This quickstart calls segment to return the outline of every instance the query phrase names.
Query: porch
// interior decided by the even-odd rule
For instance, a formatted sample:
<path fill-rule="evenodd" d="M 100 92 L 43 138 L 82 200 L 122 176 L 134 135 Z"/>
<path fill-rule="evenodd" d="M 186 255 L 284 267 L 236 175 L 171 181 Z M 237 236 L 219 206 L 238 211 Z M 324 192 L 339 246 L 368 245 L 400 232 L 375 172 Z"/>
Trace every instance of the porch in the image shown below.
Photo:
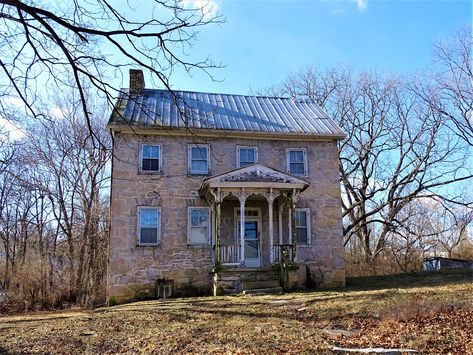
<path fill-rule="evenodd" d="M 295 209 L 297 196 L 308 187 L 309 183 L 296 177 L 258 164 L 254 164 L 209 178 L 204 180 L 200 191 L 201 195 L 206 198 L 212 207 L 213 224 L 213 245 L 215 270 L 237 268 L 273 270 L 274 265 L 278 271 L 281 264 L 295 263 L 297 259 L 296 240 Z"/>

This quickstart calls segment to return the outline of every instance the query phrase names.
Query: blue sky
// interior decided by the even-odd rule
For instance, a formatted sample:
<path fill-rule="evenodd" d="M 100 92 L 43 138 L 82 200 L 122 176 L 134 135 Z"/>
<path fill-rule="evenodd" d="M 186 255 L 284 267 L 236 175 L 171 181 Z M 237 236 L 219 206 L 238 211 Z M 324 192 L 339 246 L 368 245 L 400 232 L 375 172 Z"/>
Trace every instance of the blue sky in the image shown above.
<path fill-rule="evenodd" d="M 210 54 L 213 59 L 227 67 L 213 71 L 215 78 L 224 82 L 214 83 L 206 76 L 196 71 L 191 78 L 180 72 L 171 79 L 174 89 L 245 94 L 252 88 L 257 89 L 279 82 L 289 74 L 307 65 L 332 66 L 343 64 L 359 69 L 378 70 L 400 74 L 414 72 L 428 67 L 431 63 L 433 45 L 436 41 L 450 37 L 459 26 L 472 24 L 472 6 L 470 1 L 460 0 L 441 1 L 359 0 L 336 1 L 332 0 L 318 1 L 314 0 L 298 1 L 281 0 L 277 1 L 263 0 L 255 1 L 224 0 L 216 2 L 220 14 L 226 17 L 226 24 L 204 27 L 191 52 L 191 57 L 203 58 Z"/>

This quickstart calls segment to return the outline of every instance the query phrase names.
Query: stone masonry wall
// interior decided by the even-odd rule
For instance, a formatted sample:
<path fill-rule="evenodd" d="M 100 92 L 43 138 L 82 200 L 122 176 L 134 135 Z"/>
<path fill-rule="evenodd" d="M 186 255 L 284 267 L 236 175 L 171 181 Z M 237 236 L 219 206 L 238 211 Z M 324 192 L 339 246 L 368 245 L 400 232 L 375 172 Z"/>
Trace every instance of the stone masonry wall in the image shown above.
<path fill-rule="evenodd" d="M 304 178 L 312 183 L 300 196 L 296 206 L 310 208 L 311 218 L 311 245 L 298 247 L 297 257 L 300 263 L 299 284 L 303 287 L 308 275 L 318 286 L 343 286 L 345 279 L 343 255 L 341 214 L 337 146 L 336 141 L 316 141 L 298 142 L 255 139 L 217 138 L 207 139 L 210 146 L 210 172 L 208 176 L 188 175 L 188 143 L 194 143 L 191 138 L 157 135 L 139 136 L 135 134 L 115 133 L 112 179 L 111 212 L 108 277 L 108 297 L 119 301 L 134 297 L 138 294 L 151 288 L 156 279 L 173 279 L 176 291 L 198 291 L 210 294 L 212 285 L 212 277 L 210 273 L 213 263 L 211 246 L 187 246 L 187 207 L 192 206 L 208 206 L 207 202 L 199 196 L 198 191 L 204 178 L 237 168 L 236 156 L 237 146 L 257 146 L 259 163 L 286 172 L 286 148 L 306 148 L 309 176 Z M 161 242 L 159 247 L 137 246 L 137 206 L 161 206 Z M 162 173 L 157 175 L 139 172 L 141 144 L 160 144 L 162 156 Z M 234 205 L 228 204 L 227 220 L 232 222 Z M 233 223 L 229 223 L 224 234 L 229 235 L 233 232 Z M 263 218 L 268 209 L 263 207 Z"/>

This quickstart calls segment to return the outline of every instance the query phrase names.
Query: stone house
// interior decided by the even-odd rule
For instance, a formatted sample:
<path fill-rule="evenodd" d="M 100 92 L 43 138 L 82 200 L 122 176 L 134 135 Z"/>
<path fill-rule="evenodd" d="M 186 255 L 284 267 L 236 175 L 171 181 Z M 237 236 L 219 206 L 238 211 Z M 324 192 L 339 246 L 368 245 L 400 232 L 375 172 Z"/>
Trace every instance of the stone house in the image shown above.
<path fill-rule="evenodd" d="M 108 270 L 108 298 L 121 301 L 135 297 L 144 292 L 153 292 L 156 283 L 172 285 L 174 294 L 251 292 L 310 287 L 344 286 L 345 281 L 337 142 L 344 137 L 343 131 L 313 102 L 284 98 L 170 91 L 144 88 L 143 73 L 134 69 L 130 73 L 130 89 L 123 91 L 111 116 L 108 126 L 113 136 L 113 152 L 111 194 L 111 217 Z"/>

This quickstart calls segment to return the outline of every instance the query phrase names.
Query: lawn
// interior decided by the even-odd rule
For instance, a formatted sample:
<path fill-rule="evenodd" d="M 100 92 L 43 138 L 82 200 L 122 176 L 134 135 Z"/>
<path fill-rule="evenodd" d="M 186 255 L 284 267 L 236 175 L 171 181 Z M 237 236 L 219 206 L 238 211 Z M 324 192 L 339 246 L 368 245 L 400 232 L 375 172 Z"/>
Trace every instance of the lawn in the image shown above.
<path fill-rule="evenodd" d="M 473 271 L 452 271 L 448 272 L 387 277 L 349 279 L 346 289 L 329 290 L 266 296 L 209 297 L 140 302 L 89 311 L 68 311 L 27 314 L 0 318 L 0 352 L 27 353 L 165 353 L 317 353 L 331 353 L 334 346 L 354 348 L 362 347 L 410 348 L 426 353 L 473 353 Z"/>

